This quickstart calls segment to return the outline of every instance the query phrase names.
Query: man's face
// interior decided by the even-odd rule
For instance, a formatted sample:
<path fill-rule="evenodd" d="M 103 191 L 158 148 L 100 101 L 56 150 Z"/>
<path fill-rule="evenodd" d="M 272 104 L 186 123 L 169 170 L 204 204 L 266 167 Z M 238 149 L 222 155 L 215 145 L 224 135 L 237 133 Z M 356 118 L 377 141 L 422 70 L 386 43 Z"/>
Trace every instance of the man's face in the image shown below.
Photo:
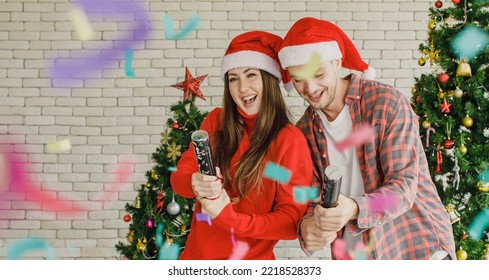
<path fill-rule="evenodd" d="M 335 99 L 337 86 L 339 79 L 339 75 L 338 70 L 339 60 L 330 61 L 322 62 L 319 68 L 313 78 L 309 80 L 303 80 L 291 74 L 292 81 L 295 88 L 302 97 L 310 104 L 313 109 L 317 110 L 328 109 Z M 304 64 L 300 66 L 292 66 L 288 67 L 289 73 L 296 73 L 301 71 L 305 66 Z"/>

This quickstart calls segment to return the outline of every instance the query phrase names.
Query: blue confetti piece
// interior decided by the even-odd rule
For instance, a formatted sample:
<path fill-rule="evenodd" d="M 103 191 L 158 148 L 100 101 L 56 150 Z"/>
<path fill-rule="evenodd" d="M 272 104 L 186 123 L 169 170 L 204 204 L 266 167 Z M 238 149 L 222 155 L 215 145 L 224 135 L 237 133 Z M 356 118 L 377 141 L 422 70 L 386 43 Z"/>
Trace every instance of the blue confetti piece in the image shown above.
<path fill-rule="evenodd" d="M 176 172 L 177 170 L 177 168 L 172 166 L 170 166 L 169 168 L 168 166 L 168 171 L 172 172 Z"/>
<path fill-rule="evenodd" d="M 486 208 L 486 209 L 480 212 L 469 225 L 468 228 L 467 232 L 471 238 L 475 240 L 479 240 L 481 239 L 483 235 L 485 230 L 489 227 L 489 208 Z"/>
<path fill-rule="evenodd" d="M 47 259 L 51 260 L 56 259 L 56 255 L 54 250 L 45 240 L 33 238 L 25 238 L 27 239 L 22 239 L 15 242 L 9 249 L 7 253 L 7 258 L 12 260 L 16 260 L 29 251 L 42 249 L 41 250 L 45 250 Z"/>
<path fill-rule="evenodd" d="M 164 246 L 161 247 L 159 251 L 159 260 L 178 260 L 179 256 L 180 246 L 177 244 L 176 243 L 172 244 L 165 243 Z"/>
<path fill-rule="evenodd" d="M 159 249 L 161 250 L 164 244 L 163 241 L 163 224 L 159 223 L 156 230 L 155 242 Z"/>
<path fill-rule="evenodd" d="M 301 204 L 306 202 L 309 200 L 313 200 L 318 197 L 319 193 L 318 189 L 314 187 L 294 187 L 293 189 L 293 193 L 294 199 L 296 202 L 301 203 Z"/>
<path fill-rule="evenodd" d="M 164 16 L 165 34 L 166 38 L 170 40 L 178 40 L 183 38 L 195 29 L 197 28 L 197 27 L 200 23 L 200 17 L 197 15 L 193 15 L 187 23 L 178 34 L 175 34 L 175 32 L 173 26 L 173 20 L 171 16 L 166 15 Z"/>
<path fill-rule="evenodd" d="M 135 77 L 132 65 L 133 54 L 133 50 L 130 48 L 126 48 L 125 51 L 125 72 L 126 76 L 130 78 L 134 78 Z"/>
<path fill-rule="evenodd" d="M 479 181 L 483 181 L 484 183 L 488 183 L 489 181 L 489 169 L 486 170 L 479 174 L 478 179 L 479 177 Z"/>
<path fill-rule="evenodd" d="M 474 26 L 468 26 L 461 30 L 451 42 L 452 49 L 456 55 L 460 59 L 465 59 L 471 60 L 485 49 L 489 43 L 489 34 L 478 28 Z"/>
<path fill-rule="evenodd" d="M 272 162 L 267 162 L 263 175 L 263 176 L 272 180 L 286 184 L 290 181 L 291 176 L 291 172 L 287 169 L 279 165 Z"/>

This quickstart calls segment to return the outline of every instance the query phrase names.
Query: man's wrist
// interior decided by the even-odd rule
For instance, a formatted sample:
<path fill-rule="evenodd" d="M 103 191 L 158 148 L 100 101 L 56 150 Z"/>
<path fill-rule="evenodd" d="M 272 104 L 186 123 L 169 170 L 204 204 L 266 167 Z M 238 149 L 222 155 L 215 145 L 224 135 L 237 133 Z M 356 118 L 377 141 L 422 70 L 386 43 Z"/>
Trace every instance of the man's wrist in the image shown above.
<path fill-rule="evenodd" d="M 359 212 L 359 207 L 355 200 L 350 198 L 350 206 L 352 210 L 351 213 L 353 214 L 350 216 L 350 220 L 354 220 L 358 218 Z"/>

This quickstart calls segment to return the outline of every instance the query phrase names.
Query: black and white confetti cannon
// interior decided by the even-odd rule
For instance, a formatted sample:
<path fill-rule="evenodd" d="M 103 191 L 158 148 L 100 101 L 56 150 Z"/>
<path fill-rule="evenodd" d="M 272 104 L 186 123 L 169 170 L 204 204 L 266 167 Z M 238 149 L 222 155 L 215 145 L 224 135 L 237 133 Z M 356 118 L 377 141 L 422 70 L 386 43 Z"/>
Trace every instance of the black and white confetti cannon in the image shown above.
<path fill-rule="evenodd" d="M 210 144 L 208 133 L 204 130 L 197 130 L 191 134 L 191 138 L 197 160 L 199 171 L 202 174 L 216 176 L 216 172 L 214 167 L 212 163 Z"/>
<path fill-rule="evenodd" d="M 340 192 L 341 185 L 342 179 L 342 172 L 340 167 L 333 165 L 331 165 L 324 169 L 324 182 L 322 188 L 321 202 L 321 206 L 325 208 L 331 208 L 336 207 L 338 203 L 338 199 Z"/>

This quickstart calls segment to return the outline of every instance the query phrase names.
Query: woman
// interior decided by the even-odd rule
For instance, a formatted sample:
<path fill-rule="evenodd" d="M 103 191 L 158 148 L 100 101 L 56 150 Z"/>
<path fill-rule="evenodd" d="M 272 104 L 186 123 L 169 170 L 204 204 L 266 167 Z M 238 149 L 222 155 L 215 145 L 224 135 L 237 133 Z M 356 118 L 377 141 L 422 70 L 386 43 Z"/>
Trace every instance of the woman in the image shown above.
<path fill-rule="evenodd" d="M 184 250 L 179 259 L 228 259 L 233 251 L 233 246 L 239 241 L 247 243 L 250 247 L 243 259 L 275 259 L 273 248 L 280 239 L 295 239 L 297 235 L 297 226 L 308 205 L 295 202 L 293 196 L 293 186 L 309 186 L 312 179 L 312 164 L 305 139 L 301 132 L 292 125 L 289 119 L 289 112 L 282 97 L 279 85 L 282 76 L 277 54 L 281 41 L 280 37 L 266 32 L 252 31 L 240 35 L 233 39 L 222 61 L 221 74 L 225 84 L 223 103 L 223 107 L 212 110 L 202 124 L 201 129 L 206 130 L 209 134 L 214 165 L 218 167 L 219 177 L 204 175 L 199 173 L 194 151 L 190 149 L 184 153 L 171 177 L 171 185 L 176 193 L 187 198 L 197 197 L 196 207 L 189 236 Z M 286 184 L 266 178 L 262 175 L 267 162 L 273 162 L 291 171 L 290 181 Z M 197 222 L 195 213 L 208 213 L 213 223 Z"/>

